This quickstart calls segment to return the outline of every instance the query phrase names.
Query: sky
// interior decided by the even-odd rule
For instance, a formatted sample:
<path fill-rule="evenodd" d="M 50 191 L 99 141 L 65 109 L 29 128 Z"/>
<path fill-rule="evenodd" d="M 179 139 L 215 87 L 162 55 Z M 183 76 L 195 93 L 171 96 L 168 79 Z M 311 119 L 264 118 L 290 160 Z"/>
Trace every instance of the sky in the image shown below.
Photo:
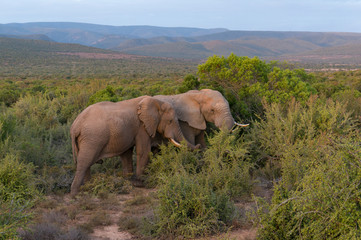
<path fill-rule="evenodd" d="M 361 0 L 126 0 L 5 0 L 0 0 L 0 23 L 51 22 L 82 22 L 118 26 L 145 25 L 170 27 L 226 28 L 230 30 L 255 30 L 278 31 L 304 31 L 327 32 L 361 32 Z"/>

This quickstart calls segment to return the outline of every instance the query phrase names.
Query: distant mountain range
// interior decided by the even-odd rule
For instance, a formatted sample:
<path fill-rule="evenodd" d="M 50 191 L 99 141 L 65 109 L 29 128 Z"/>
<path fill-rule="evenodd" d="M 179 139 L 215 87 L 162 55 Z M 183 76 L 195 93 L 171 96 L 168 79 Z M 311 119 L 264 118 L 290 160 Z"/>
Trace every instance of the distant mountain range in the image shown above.
<path fill-rule="evenodd" d="M 322 61 L 326 59 L 336 59 L 341 56 L 344 61 L 349 60 L 354 63 L 361 64 L 357 59 L 361 59 L 361 33 L 306 32 L 253 31 L 233 31 L 222 28 L 209 29 L 178 27 L 130 26 L 113 26 L 79 23 L 63 23 L 59 22 L 51 23 L 42 22 L 38 23 L 22 23 L 0 24 L 0 37 L 31 39 L 68 43 L 75 43 L 87 46 L 122 52 L 123 53 L 148 56 L 182 58 L 189 59 L 204 59 L 215 54 L 227 56 L 232 52 L 237 55 L 253 57 L 257 56 L 267 59 L 292 59 L 297 62 L 307 60 L 314 61 Z"/>

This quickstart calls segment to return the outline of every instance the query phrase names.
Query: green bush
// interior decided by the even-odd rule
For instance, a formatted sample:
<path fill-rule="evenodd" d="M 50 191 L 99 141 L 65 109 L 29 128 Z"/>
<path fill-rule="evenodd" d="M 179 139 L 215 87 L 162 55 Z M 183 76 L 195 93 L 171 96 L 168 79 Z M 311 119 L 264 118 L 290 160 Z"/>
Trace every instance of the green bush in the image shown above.
<path fill-rule="evenodd" d="M 359 170 L 361 161 L 360 134 L 351 113 L 347 111 L 346 105 L 329 99 L 325 100 L 320 98 L 311 97 L 305 105 L 292 100 L 287 107 L 277 104 L 265 104 L 265 118 L 256 123 L 249 136 L 253 139 L 252 150 L 254 159 L 263 159 L 262 162 L 257 162 L 260 168 L 270 162 L 274 162 L 272 172 L 279 168 L 278 175 L 274 175 L 275 185 L 271 204 L 261 199 L 257 199 L 259 223 L 259 239 L 357 239 L 359 234 L 360 214 L 360 175 Z"/>
<path fill-rule="evenodd" d="M 69 192 L 74 176 L 74 167 L 72 163 L 71 165 L 55 166 L 43 166 L 39 171 L 40 175 L 37 187 L 39 188 L 46 194 L 48 194 L 58 192 Z"/>
<path fill-rule="evenodd" d="M 34 174 L 34 167 L 32 164 L 28 164 L 24 163 L 19 160 L 18 156 L 14 155 L 7 155 L 2 159 L 0 161 L 0 201 L 7 202 L 11 200 L 20 201 L 34 200 L 38 195 L 39 197 L 39 192 L 36 187 L 37 180 Z"/>
<path fill-rule="evenodd" d="M 184 93 L 190 90 L 198 89 L 200 83 L 197 78 L 193 75 L 192 74 L 188 74 L 184 79 L 181 86 L 178 89 L 178 90 L 180 93 Z"/>
<path fill-rule="evenodd" d="M 89 97 L 88 106 L 95 103 L 103 101 L 107 101 L 116 102 L 121 100 L 119 93 L 121 93 L 123 89 L 121 88 L 115 89 L 111 86 L 107 86 L 105 89 L 97 91 L 96 93 Z"/>
<path fill-rule="evenodd" d="M 227 212 L 232 211 L 233 205 L 229 202 L 229 198 L 226 197 L 224 205 L 217 200 L 222 200 L 219 194 L 218 196 L 208 188 L 201 184 L 195 176 L 183 175 L 178 173 L 174 175 L 167 177 L 167 183 L 160 186 L 158 191 L 159 205 L 156 213 L 159 219 L 157 226 L 159 234 L 169 236 L 182 236 L 188 238 L 193 238 L 197 236 L 203 236 L 218 232 L 223 225 L 219 219 L 220 217 L 217 211 L 217 207 L 226 207 L 221 210 Z"/>
<path fill-rule="evenodd" d="M 235 199 L 250 194 L 252 187 L 252 179 L 250 175 L 250 171 L 253 165 L 248 161 L 249 153 L 249 144 L 242 140 L 244 139 L 237 137 L 240 131 L 236 131 L 231 134 L 225 131 L 220 131 L 209 138 L 209 146 L 203 154 L 202 162 L 204 164 L 200 173 L 200 177 L 205 185 L 209 185 L 209 187 L 216 191 L 225 191 L 231 198 Z"/>
<path fill-rule="evenodd" d="M 188 151 L 185 143 L 183 143 L 179 152 L 174 146 L 164 144 L 160 146 L 160 154 L 151 157 L 151 163 L 147 166 L 146 171 L 147 175 L 146 182 L 149 187 L 154 187 L 162 183 L 166 180 L 167 176 L 171 176 L 179 172 L 183 172 L 191 174 L 195 174 L 199 172 L 203 161 L 200 160 L 201 156 L 200 152 L 196 151 L 194 152 Z"/>
<path fill-rule="evenodd" d="M 129 193 L 132 188 L 132 187 L 131 183 L 127 180 L 120 176 L 113 175 L 109 175 L 104 173 L 98 173 L 93 175 L 92 176 L 90 180 L 90 181 L 85 183 L 82 187 L 82 191 L 85 191 L 97 196 L 110 193 L 115 193 L 119 194 L 120 193 L 124 194 L 125 193 Z"/>
<path fill-rule="evenodd" d="M 265 113 L 265 118 L 258 122 L 254 122 L 253 127 L 248 136 L 252 144 L 252 156 L 253 160 L 257 166 L 262 167 L 268 164 L 281 168 L 281 171 L 300 176 L 300 171 L 307 171 L 300 164 L 306 166 L 313 158 L 315 151 L 315 147 L 321 144 L 323 140 L 317 137 L 323 135 L 327 136 L 347 134 L 353 130 L 356 122 L 352 119 L 351 114 L 343 105 L 330 99 L 326 101 L 315 97 L 311 97 L 308 102 L 304 105 L 294 100 L 290 101 L 286 106 L 275 103 L 272 104 L 264 103 Z M 296 160 L 289 163 L 289 158 Z M 276 179 L 280 177 L 279 175 L 274 175 Z M 290 173 L 293 170 L 299 173 Z M 282 178 L 286 177 L 284 173 Z"/>
<path fill-rule="evenodd" d="M 12 85 L 7 85 L 9 86 L 2 86 L 0 90 L 0 103 L 3 103 L 8 107 L 12 105 L 17 102 L 17 101 L 20 97 L 20 90 L 16 87 Z"/>
<path fill-rule="evenodd" d="M 3 112 L 0 105 L 0 142 L 3 141 L 12 135 L 13 135 L 14 131 L 15 131 L 16 121 L 14 116 L 5 109 L 4 108 Z"/>
<path fill-rule="evenodd" d="M 361 182 L 360 167 L 361 159 L 360 136 L 358 131 L 342 138 L 327 139 L 326 145 L 317 145 L 318 154 L 312 159 L 312 164 L 299 180 L 292 191 L 287 189 L 288 179 L 283 179 L 276 185 L 271 204 L 259 201 L 258 206 L 261 206 L 258 210 L 260 220 L 259 239 L 358 239 L 360 235 L 361 204 L 359 199 L 361 198 L 360 183 Z M 293 159 L 287 159 L 289 162 Z"/>
<path fill-rule="evenodd" d="M 311 94 L 318 93 L 311 85 L 314 80 L 314 76 L 306 73 L 303 69 L 284 69 L 276 63 L 267 63 L 256 57 L 252 58 L 246 57 L 241 57 L 231 54 L 228 58 L 215 56 L 209 58 L 205 63 L 198 66 L 198 74 L 203 85 L 219 90 L 223 92 L 230 104 L 232 112 L 235 116 L 243 118 L 254 118 L 255 116 L 264 114 L 261 101 L 264 99 L 269 103 L 273 102 L 286 103 L 292 98 L 303 103 L 307 101 Z"/>
<path fill-rule="evenodd" d="M 57 165 L 66 163 L 71 161 L 71 148 L 69 132 L 70 124 L 67 119 L 62 119 L 65 123 L 61 123 L 60 120 L 64 98 L 47 99 L 46 95 L 38 95 L 36 96 L 26 95 L 15 104 L 12 109 L 8 109 L 5 121 L 7 123 L 12 123 L 12 125 L 7 124 L 7 129 L 11 129 L 10 133 L 6 133 L 4 136 L 12 135 L 7 143 L 8 148 L 20 153 L 22 159 L 27 162 L 31 162 L 40 167 L 47 165 Z"/>
<path fill-rule="evenodd" d="M 35 201 L 40 195 L 40 194 L 36 187 L 36 178 L 34 174 L 34 168 L 32 164 L 26 164 L 19 161 L 18 156 L 12 155 L 7 155 L 2 159 L 0 161 L 0 239 L 12 239 L 16 238 L 16 230 L 20 227 L 24 227 L 31 218 L 31 214 L 29 210 L 33 205 Z"/>
<path fill-rule="evenodd" d="M 17 230 L 26 226 L 28 222 L 32 219 L 32 213 L 28 211 L 32 206 L 32 200 L 26 201 L 22 201 L 16 200 L 13 198 L 7 202 L 0 201 L 0 239 L 2 240 L 15 239 L 19 239 L 17 235 Z"/>
<path fill-rule="evenodd" d="M 152 158 L 148 168 L 148 182 L 159 187 L 158 194 L 159 204 L 157 208 L 154 220 L 154 231 L 159 235 L 163 235 L 171 237 L 182 236 L 188 238 L 193 238 L 199 236 L 206 236 L 219 231 L 225 231 L 230 224 L 237 216 L 233 200 L 250 193 L 252 182 L 250 172 L 251 164 L 247 161 L 248 155 L 248 145 L 244 143 L 241 139 L 237 138 L 238 134 L 231 135 L 230 133 L 220 131 L 209 139 L 210 147 L 204 152 L 193 152 L 185 147 L 178 149 L 172 146 L 162 146 L 160 154 Z"/>

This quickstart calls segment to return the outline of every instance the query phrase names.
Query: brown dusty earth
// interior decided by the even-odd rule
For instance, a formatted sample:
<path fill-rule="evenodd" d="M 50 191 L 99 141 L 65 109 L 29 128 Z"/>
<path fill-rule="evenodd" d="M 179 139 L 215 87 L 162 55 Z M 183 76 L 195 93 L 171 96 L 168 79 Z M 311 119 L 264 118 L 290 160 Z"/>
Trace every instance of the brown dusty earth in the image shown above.
<path fill-rule="evenodd" d="M 129 194 L 111 195 L 113 194 L 106 195 L 99 198 L 85 194 L 79 194 L 76 199 L 70 198 L 68 194 L 56 196 L 48 196 L 36 209 L 37 222 L 61 221 L 59 225 L 63 229 L 70 229 L 75 227 L 87 233 L 88 237 L 95 240 L 119 240 L 142 239 L 141 235 L 137 234 L 137 226 L 142 223 L 141 219 L 145 216 L 153 213 L 152 209 L 155 204 L 155 189 L 133 188 Z M 240 225 L 235 224 L 235 227 L 226 233 L 199 239 L 200 240 L 234 239 L 235 240 L 251 240 L 256 239 L 256 235 L 257 229 L 253 227 L 251 223 L 247 223 Z M 264 195 L 265 198 L 270 196 L 271 192 L 262 187 L 259 189 L 255 189 L 257 195 Z M 244 210 L 253 206 L 252 201 L 237 203 L 238 207 Z M 58 220 L 48 220 L 50 215 Z"/>

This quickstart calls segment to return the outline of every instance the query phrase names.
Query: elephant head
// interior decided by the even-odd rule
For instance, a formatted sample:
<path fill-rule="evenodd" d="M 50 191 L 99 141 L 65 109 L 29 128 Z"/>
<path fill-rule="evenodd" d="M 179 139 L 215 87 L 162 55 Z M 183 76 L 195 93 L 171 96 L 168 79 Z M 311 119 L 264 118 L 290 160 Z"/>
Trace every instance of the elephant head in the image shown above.
<path fill-rule="evenodd" d="M 166 102 L 156 99 L 152 97 L 146 97 L 139 103 L 138 110 L 138 115 L 140 120 L 144 125 L 146 131 L 150 137 L 154 138 L 157 132 L 164 136 L 166 138 L 170 140 L 175 146 L 180 147 L 180 142 L 185 139 L 179 125 L 177 116 L 174 109 L 172 105 Z M 187 146 L 193 149 L 197 149 L 200 147 L 187 142 Z"/>
<path fill-rule="evenodd" d="M 229 105 L 227 100 L 223 96 L 220 92 L 213 90 L 207 89 L 199 90 L 192 90 L 180 95 L 175 101 L 177 102 L 176 106 L 177 115 L 179 119 L 188 123 L 192 127 L 197 129 L 206 130 L 206 122 L 211 122 L 215 124 L 219 128 L 224 128 L 230 130 L 236 125 L 244 127 L 249 125 L 236 123 L 234 119 L 231 114 Z"/>

